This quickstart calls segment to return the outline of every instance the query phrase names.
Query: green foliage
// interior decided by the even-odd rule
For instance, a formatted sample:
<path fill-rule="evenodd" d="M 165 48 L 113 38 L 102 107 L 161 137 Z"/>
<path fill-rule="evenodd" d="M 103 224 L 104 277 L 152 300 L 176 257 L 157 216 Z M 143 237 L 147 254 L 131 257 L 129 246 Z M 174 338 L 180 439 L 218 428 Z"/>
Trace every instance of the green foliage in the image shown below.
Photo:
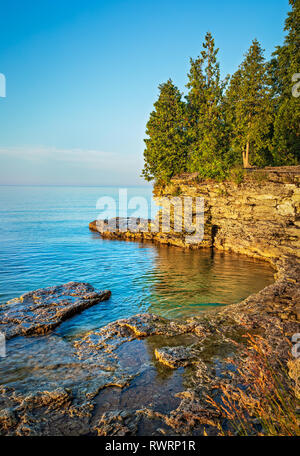
<path fill-rule="evenodd" d="M 182 193 L 181 187 L 180 186 L 176 186 L 172 191 L 172 196 L 177 197 L 175 196 L 180 196 Z"/>
<path fill-rule="evenodd" d="M 272 146 L 272 152 L 274 164 L 278 165 L 291 164 L 296 164 L 300 157 L 300 105 L 299 98 L 293 97 L 292 90 L 294 83 L 292 79 L 293 75 L 300 72 L 300 0 L 289 0 L 293 10 L 289 12 L 285 24 L 285 30 L 287 33 L 283 46 L 278 46 L 273 54 L 273 58 L 269 65 L 269 72 L 272 83 L 273 95 L 275 103 L 275 113 L 274 132 Z"/>
<path fill-rule="evenodd" d="M 236 73 L 232 77 L 230 85 L 226 94 L 227 120 L 230 133 L 230 147 L 237 156 L 237 163 L 242 155 L 244 168 L 250 165 L 264 166 L 268 163 L 268 149 L 270 145 L 270 134 L 273 117 L 272 116 L 272 100 L 268 80 L 267 69 L 264 61 L 263 52 L 257 40 L 254 40 L 243 61 Z"/>
<path fill-rule="evenodd" d="M 230 171 L 229 179 L 236 183 L 238 185 L 240 185 L 244 180 L 245 176 L 245 172 L 244 168 L 240 166 L 233 167 Z"/>
<path fill-rule="evenodd" d="M 147 128 L 146 132 L 149 138 L 145 139 L 146 147 L 144 154 L 145 164 L 142 173 L 146 180 L 153 179 L 167 181 L 174 175 L 186 170 L 187 154 L 187 138 L 186 131 L 187 117 L 185 104 L 181 99 L 181 94 L 169 78 L 167 82 L 159 86 L 160 93 L 157 101 L 154 105 L 155 110 L 150 114 L 150 118 L 147 124 Z"/>
<path fill-rule="evenodd" d="M 187 96 L 187 108 L 189 116 L 189 127 L 188 131 L 189 141 L 189 153 L 188 170 L 192 172 L 197 170 L 202 177 L 216 177 L 223 173 L 223 154 L 226 147 L 226 142 L 224 116 L 222 99 L 226 81 L 221 81 L 220 76 L 220 68 L 217 58 L 218 49 L 215 48 L 215 44 L 211 34 L 207 32 L 203 46 L 203 50 L 198 58 L 194 60 L 190 60 L 191 67 L 188 76 L 189 81 L 187 85 L 189 92 Z"/>
<path fill-rule="evenodd" d="M 300 0 L 289 0 L 292 7 L 285 24 L 286 36 L 283 46 L 278 46 L 270 62 L 266 63 L 260 43 L 256 40 L 253 41 L 243 61 L 228 83 L 228 78 L 221 80 L 219 63 L 217 58 L 218 50 L 211 34 L 207 32 L 200 56 L 190 60 L 186 101 L 182 101 L 182 94 L 170 79 L 159 87 L 160 93 L 147 124 L 144 157 L 145 162 L 142 174 L 146 180 L 155 179 L 156 183 L 168 182 L 174 175 L 187 171 L 198 173 L 198 179 L 211 178 L 217 180 L 232 179 L 238 183 L 242 182 L 244 175 L 243 169 L 253 166 L 262 167 L 269 165 L 287 165 L 298 164 L 300 157 L 300 99 L 292 96 L 292 88 L 295 83 L 292 79 L 293 75 L 300 72 Z"/>

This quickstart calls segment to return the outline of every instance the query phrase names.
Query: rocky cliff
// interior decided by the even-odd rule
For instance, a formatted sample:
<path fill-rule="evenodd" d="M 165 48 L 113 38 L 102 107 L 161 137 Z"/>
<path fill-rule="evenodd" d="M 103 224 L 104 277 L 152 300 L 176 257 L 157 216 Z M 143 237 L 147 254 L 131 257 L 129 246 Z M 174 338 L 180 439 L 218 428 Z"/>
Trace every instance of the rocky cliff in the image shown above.
<path fill-rule="evenodd" d="M 8 355 L 0 364 L 3 381 L 0 386 L 0 435 L 225 435 L 299 435 L 297 411 L 300 397 L 300 358 L 291 353 L 293 337 L 300 332 L 300 310 L 299 213 L 300 195 L 299 186 L 300 166 L 250 172 L 242 182 L 213 183 L 200 181 L 197 175 L 186 175 L 173 179 L 169 185 L 155 187 L 155 195 L 166 197 L 165 204 L 175 196 L 204 197 L 204 240 L 197 244 L 187 244 L 185 232 L 166 232 L 105 230 L 109 223 L 92 221 L 90 228 L 109 238 L 148 240 L 189 248 L 211 247 L 238 252 L 269 260 L 277 270 L 275 282 L 242 302 L 215 309 L 185 320 L 168 320 L 155 315 L 142 314 L 120 320 L 70 339 L 62 338 L 52 330 L 66 318 L 110 296 L 109 291 L 97 292 L 88 284 L 69 283 L 63 286 L 40 290 L 24 295 L 3 306 L 0 316 L 0 329 L 5 330 L 10 339 L 7 344 Z M 265 427 L 257 406 L 267 411 L 267 421 L 277 424 L 271 430 Z M 229 417 L 220 404 L 234 404 Z M 153 221 L 138 220 L 143 227 L 151 229 Z M 129 220 L 117 219 L 120 226 Z M 279 391 L 276 378 L 281 383 Z"/>
<path fill-rule="evenodd" d="M 294 167 L 268 168 L 248 172 L 241 182 L 228 181 L 219 183 L 199 180 L 197 173 L 193 174 L 186 174 L 175 178 L 167 185 L 155 185 L 154 194 L 157 198 L 163 198 L 160 205 L 169 204 L 172 198 L 197 197 L 204 197 L 204 239 L 198 243 L 186 243 L 186 237 L 188 233 L 184 231 L 177 232 L 173 229 L 177 214 L 171 213 L 171 232 L 150 232 L 154 223 L 149 222 L 149 230 L 139 231 L 140 230 L 114 231 L 102 229 L 101 236 L 111 238 L 146 240 L 188 248 L 214 247 L 220 249 L 246 254 L 254 257 L 268 259 L 272 262 L 283 255 L 300 256 L 300 238 L 299 234 L 300 220 L 299 212 L 300 204 L 300 166 Z M 95 221 L 89 227 L 96 231 L 100 231 Z"/>
<path fill-rule="evenodd" d="M 242 183 L 228 182 L 221 183 L 205 182 L 198 182 L 197 175 L 188 175 L 173 179 L 170 185 L 155 189 L 156 194 L 167 196 L 178 194 L 182 196 L 203 197 L 205 206 L 205 235 L 203 245 L 213 246 L 218 249 L 227 250 L 263 258 L 276 258 L 285 254 L 300 255 L 300 219 L 299 215 L 300 201 L 300 167 L 292 167 L 288 168 L 272 168 L 261 171 L 254 171 L 247 175 Z"/>

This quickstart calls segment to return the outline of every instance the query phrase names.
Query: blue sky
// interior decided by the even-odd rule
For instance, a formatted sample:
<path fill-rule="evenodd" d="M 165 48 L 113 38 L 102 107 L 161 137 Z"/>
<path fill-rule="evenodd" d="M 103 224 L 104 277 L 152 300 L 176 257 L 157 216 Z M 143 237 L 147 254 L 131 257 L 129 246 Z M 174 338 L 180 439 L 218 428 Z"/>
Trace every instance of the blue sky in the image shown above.
<path fill-rule="evenodd" d="M 17 0 L 13 2 L 1 2 L 0 19 L 0 72 L 7 77 L 7 98 L 0 98 L 0 184 L 89 185 L 137 185 L 146 183 L 139 177 L 143 163 L 145 126 L 158 92 L 156 86 L 170 77 L 184 92 L 189 66 L 189 58 L 198 56 L 206 32 L 211 31 L 220 50 L 219 55 L 223 75 L 234 72 L 254 38 L 261 42 L 268 58 L 276 45 L 283 43 L 283 26 L 289 6 L 287 0 L 185 0 L 111 0 L 107 1 L 47 0 Z"/>

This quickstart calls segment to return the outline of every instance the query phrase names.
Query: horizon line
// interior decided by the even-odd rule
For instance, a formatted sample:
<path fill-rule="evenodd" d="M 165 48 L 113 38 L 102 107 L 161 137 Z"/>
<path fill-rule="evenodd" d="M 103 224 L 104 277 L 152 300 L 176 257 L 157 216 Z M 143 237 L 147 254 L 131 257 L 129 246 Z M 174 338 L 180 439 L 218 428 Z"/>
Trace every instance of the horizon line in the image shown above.
<path fill-rule="evenodd" d="M 126 184 L 120 185 L 107 184 L 103 185 L 89 185 L 69 184 L 0 184 L 0 187 L 84 187 L 88 188 L 103 187 L 129 187 L 133 188 L 140 187 L 151 187 L 154 185 L 130 185 Z"/>

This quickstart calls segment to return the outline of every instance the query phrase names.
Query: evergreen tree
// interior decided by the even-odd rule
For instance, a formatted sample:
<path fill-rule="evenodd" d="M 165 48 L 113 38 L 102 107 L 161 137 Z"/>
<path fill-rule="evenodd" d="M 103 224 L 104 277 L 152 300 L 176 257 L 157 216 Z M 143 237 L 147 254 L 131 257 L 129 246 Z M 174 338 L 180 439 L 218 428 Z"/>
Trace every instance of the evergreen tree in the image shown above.
<path fill-rule="evenodd" d="M 220 176 L 224 170 L 223 156 L 226 145 L 222 99 L 224 89 L 226 82 L 221 81 L 219 64 L 217 60 L 217 56 L 218 50 L 215 46 L 214 40 L 211 34 L 207 32 L 203 46 L 203 50 L 198 58 L 190 60 L 191 67 L 188 75 L 189 81 L 187 85 L 189 92 L 187 96 L 187 105 L 189 116 L 189 123 L 188 134 L 190 146 L 189 149 L 189 171 L 198 171 L 200 175 L 204 176 L 213 177 Z"/>
<path fill-rule="evenodd" d="M 232 76 L 229 87 L 226 94 L 226 117 L 230 132 L 230 151 L 234 154 L 236 163 L 242 159 L 244 168 L 250 167 L 250 160 L 253 165 L 262 166 L 268 164 L 270 143 L 270 135 L 272 124 L 272 102 L 269 85 L 268 84 L 269 80 L 263 55 L 263 52 L 258 41 L 254 40 L 243 61 L 236 73 Z"/>
<path fill-rule="evenodd" d="M 224 98 L 224 93 L 228 80 L 221 81 L 219 64 L 217 58 L 218 50 L 210 33 L 206 34 L 202 52 L 198 58 L 190 60 L 191 67 L 188 76 L 188 94 L 185 103 L 179 90 L 170 80 L 159 86 L 160 93 L 149 119 L 146 132 L 148 136 L 144 153 L 145 163 L 142 173 L 146 180 L 155 180 L 167 181 L 174 175 L 186 171 L 198 171 L 202 177 L 225 178 L 228 174 L 229 169 L 238 164 L 242 164 L 246 168 L 252 165 L 262 166 L 269 165 L 296 164 L 300 157 L 300 98 L 293 93 L 293 86 L 297 83 L 296 75 L 300 73 L 300 0 L 289 0 L 293 10 L 288 14 L 285 25 L 287 33 L 283 46 L 277 47 L 272 60 L 266 65 L 261 47 L 258 41 L 254 40 L 238 70 L 232 76 Z"/>
<path fill-rule="evenodd" d="M 292 91 L 295 81 L 293 81 L 293 75 L 300 72 L 300 0 L 289 0 L 293 10 L 289 12 L 285 24 L 285 30 L 287 33 L 283 46 L 278 46 L 273 54 L 274 57 L 269 64 L 269 71 L 272 81 L 275 115 L 273 143 L 273 157 L 274 163 L 278 165 L 287 164 L 295 164 L 300 158 L 300 99 L 293 96 Z"/>
<path fill-rule="evenodd" d="M 145 179 L 149 181 L 153 179 L 165 181 L 169 180 L 172 176 L 186 170 L 187 154 L 187 136 L 186 132 L 187 118 L 185 104 L 182 100 L 182 94 L 169 78 L 167 82 L 159 86 L 160 93 L 158 99 L 154 105 L 154 111 L 150 114 L 150 118 L 147 124 L 147 128 L 146 133 L 149 137 L 145 140 L 146 148 L 144 152 L 144 158 L 145 162 L 142 174 Z"/>

